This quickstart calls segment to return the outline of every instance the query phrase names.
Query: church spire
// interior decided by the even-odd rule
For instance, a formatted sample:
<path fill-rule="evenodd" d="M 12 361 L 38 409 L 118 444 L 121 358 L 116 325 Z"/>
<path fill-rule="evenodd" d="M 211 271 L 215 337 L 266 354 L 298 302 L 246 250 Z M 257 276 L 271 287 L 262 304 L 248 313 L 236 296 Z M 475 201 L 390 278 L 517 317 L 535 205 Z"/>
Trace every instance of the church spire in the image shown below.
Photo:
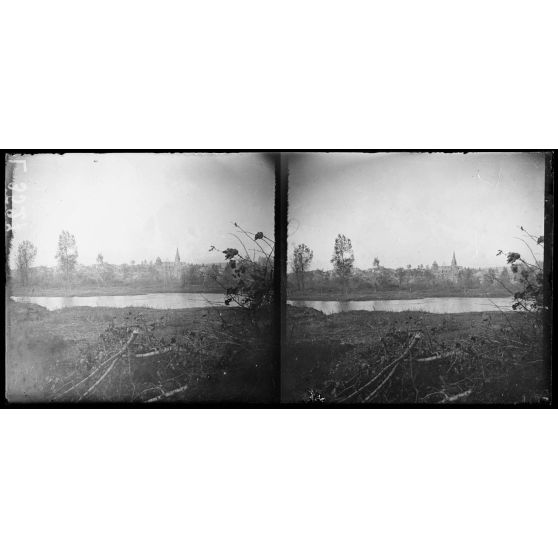
<path fill-rule="evenodd" d="M 175 260 L 175 264 L 181 263 L 180 262 L 180 258 L 178 248 L 176 250 Z"/>
<path fill-rule="evenodd" d="M 453 252 L 453 258 L 452 256 L 451 266 L 453 267 L 457 267 L 456 257 L 455 256 L 455 252 Z"/>

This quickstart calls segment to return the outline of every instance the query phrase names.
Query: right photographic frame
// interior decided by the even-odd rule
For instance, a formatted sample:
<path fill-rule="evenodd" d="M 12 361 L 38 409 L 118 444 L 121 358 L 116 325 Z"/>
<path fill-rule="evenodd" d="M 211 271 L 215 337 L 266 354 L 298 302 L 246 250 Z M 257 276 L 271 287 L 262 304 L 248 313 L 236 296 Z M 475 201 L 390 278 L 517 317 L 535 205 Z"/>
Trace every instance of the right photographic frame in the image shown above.
<path fill-rule="evenodd" d="M 551 342 L 552 329 L 553 151 L 390 151 L 368 152 L 285 152 L 288 170 L 286 305 L 282 359 L 281 402 L 287 405 L 310 404 L 340 406 L 552 406 Z"/>

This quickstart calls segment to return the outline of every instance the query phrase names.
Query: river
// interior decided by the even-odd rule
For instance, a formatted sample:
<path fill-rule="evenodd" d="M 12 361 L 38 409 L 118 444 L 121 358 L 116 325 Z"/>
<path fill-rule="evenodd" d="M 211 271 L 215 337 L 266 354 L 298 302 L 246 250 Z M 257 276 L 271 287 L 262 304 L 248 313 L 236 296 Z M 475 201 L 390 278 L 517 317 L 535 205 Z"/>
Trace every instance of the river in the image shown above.
<path fill-rule="evenodd" d="M 507 298 L 444 297 L 446 298 L 432 298 L 401 300 L 339 301 L 287 301 L 294 306 L 311 307 L 328 314 L 354 310 L 377 311 L 391 311 L 396 312 L 410 310 L 420 310 L 433 313 L 454 313 L 511 310 L 512 300 Z M 57 297 L 17 296 L 10 297 L 17 302 L 25 302 L 38 304 L 50 310 L 79 306 L 102 307 L 145 307 L 157 309 L 177 309 L 200 308 L 210 306 L 224 306 L 224 295 L 217 293 L 153 293 L 155 294 L 129 295 L 90 296 Z"/>
<path fill-rule="evenodd" d="M 152 293 L 154 294 L 131 295 L 85 296 L 54 297 L 46 296 L 15 296 L 11 297 L 14 301 L 32 303 L 42 306 L 50 310 L 79 306 L 120 308 L 129 307 L 145 307 L 157 309 L 177 309 L 200 308 L 210 306 L 224 306 L 224 295 L 217 293 Z"/>

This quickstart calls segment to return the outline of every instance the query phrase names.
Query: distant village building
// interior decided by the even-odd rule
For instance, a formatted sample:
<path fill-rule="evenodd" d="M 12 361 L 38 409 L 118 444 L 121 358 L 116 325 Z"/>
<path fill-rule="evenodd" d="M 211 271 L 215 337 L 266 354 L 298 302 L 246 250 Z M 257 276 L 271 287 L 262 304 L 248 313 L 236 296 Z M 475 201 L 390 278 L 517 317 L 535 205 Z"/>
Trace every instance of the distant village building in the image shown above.
<path fill-rule="evenodd" d="M 454 251 L 450 266 L 443 266 L 433 265 L 431 270 L 438 279 L 445 280 L 455 283 L 458 283 L 459 273 L 463 266 L 458 266 L 456 259 L 455 252 Z"/>
<path fill-rule="evenodd" d="M 163 270 L 165 280 L 169 278 L 174 279 L 180 279 L 183 267 L 180 257 L 178 248 L 177 247 L 174 262 L 166 260 L 155 264 L 161 266 Z"/>

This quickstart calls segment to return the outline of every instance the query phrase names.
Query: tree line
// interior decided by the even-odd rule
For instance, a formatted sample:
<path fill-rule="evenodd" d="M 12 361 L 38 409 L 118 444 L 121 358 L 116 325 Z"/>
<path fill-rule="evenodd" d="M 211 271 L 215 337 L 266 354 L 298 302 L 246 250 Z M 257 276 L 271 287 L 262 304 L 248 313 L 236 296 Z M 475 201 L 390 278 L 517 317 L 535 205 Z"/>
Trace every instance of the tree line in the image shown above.
<path fill-rule="evenodd" d="M 311 248 L 305 244 L 300 244 L 294 247 L 290 262 L 291 272 L 288 277 L 289 286 L 292 291 L 319 293 L 319 294 L 341 292 L 346 296 L 349 292 L 386 291 L 399 289 L 428 291 L 441 290 L 456 291 L 480 289 L 488 292 L 509 289 L 520 279 L 520 275 L 509 271 L 507 267 L 478 270 L 466 267 L 459 268 L 454 279 L 450 279 L 439 273 L 439 266 L 435 260 L 430 267 L 421 265 L 414 268 L 410 265 L 393 269 L 382 266 L 378 257 L 373 258 L 372 267 L 367 270 L 358 269 L 354 265 L 354 253 L 351 240 L 342 234 L 338 234 L 334 241 L 331 259 L 332 271 L 310 270 L 314 254 Z"/>
<path fill-rule="evenodd" d="M 228 284 L 232 279 L 232 270 L 229 265 L 184 263 L 176 264 L 162 261 L 158 256 L 154 262 L 145 260 L 138 262 L 131 260 L 129 264 L 111 264 L 106 262 L 102 252 L 97 255 L 95 265 L 80 265 L 78 261 L 79 254 L 75 236 L 67 231 L 62 231 L 59 235 L 55 257 L 57 263 L 56 267 L 39 266 L 33 267 L 37 254 L 37 247 L 27 239 L 18 245 L 15 261 L 19 282 L 22 286 L 61 287 L 68 289 L 74 286 L 116 286 L 123 285 L 138 286 L 155 284 L 164 287 L 194 288 L 211 290 L 220 289 L 222 284 Z"/>

